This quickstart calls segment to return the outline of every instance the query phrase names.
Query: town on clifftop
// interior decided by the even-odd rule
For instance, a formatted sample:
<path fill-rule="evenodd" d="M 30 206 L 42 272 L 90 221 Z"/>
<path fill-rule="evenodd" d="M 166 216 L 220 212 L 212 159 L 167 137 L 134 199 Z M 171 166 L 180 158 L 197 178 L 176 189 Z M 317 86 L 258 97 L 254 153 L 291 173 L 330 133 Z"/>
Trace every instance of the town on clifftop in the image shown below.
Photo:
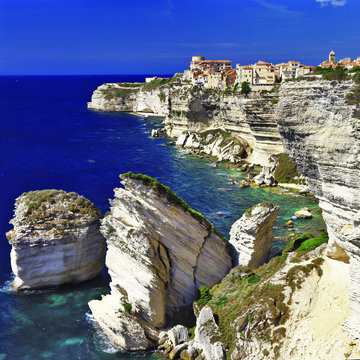
<path fill-rule="evenodd" d="M 236 64 L 236 69 L 232 68 L 232 62 L 229 60 L 206 60 L 204 56 L 192 56 L 190 64 L 190 69 L 184 71 L 183 78 L 190 81 L 194 85 L 203 86 L 204 88 L 225 90 L 226 88 L 247 82 L 252 90 L 264 90 L 264 87 L 269 86 L 273 87 L 277 83 L 315 73 L 316 67 L 304 65 L 297 61 L 289 61 L 285 63 L 274 64 L 263 61 L 259 61 L 255 64 L 247 65 Z M 334 69 L 338 67 L 349 70 L 360 65 L 360 57 L 352 61 L 349 57 L 336 61 L 335 52 L 331 51 L 328 58 L 317 66 L 324 69 Z M 148 77 L 145 82 L 149 82 L 160 78 L 156 77 Z"/>

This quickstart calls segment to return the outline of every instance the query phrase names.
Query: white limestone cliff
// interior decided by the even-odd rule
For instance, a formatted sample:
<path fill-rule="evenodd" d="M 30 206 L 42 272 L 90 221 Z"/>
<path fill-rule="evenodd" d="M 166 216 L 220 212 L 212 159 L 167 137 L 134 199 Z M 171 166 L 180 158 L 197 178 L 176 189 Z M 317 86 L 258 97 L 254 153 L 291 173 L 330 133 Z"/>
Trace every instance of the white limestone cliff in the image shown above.
<path fill-rule="evenodd" d="M 106 296 L 101 300 L 92 300 L 89 305 L 95 319 L 103 330 L 118 344 L 126 350 L 135 350 L 151 348 L 153 340 L 157 338 L 157 331 L 166 325 L 167 319 L 175 309 L 191 305 L 195 298 L 199 287 L 205 285 L 210 287 L 219 282 L 231 267 L 231 258 L 227 244 L 209 222 L 200 214 L 195 212 L 168 189 L 153 179 L 145 176 L 129 173 L 122 176 L 124 188 L 114 189 L 115 197 L 111 202 L 111 213 L 103 219 L 101 230 L 107 240 L 108 250 L 105 261 L 111 277 L 111 294 Z M 144 330 L 137 341 L 137 334 L 132 334 L 128 324 L 128 314 L 131 314 L 131 323 Z M 133 343 L 128 342 L 128 337 L 133 337 Z M 114 323 L 114 318 L 120 318 Z"/>
<path fill-rule="evenodd" d="M 12 247 L 11 252 L 11 265 L 15 278 L 12 286 L 17 290 L 34 289 L 57 286 L 69 283 L 75 283 L 91 279 L 100 273 L 104 266 L 105 240 L 99 230 L 101 213 L 90 201 L 79 195 L 56 190 L 42 190 L 22 194 L 16 201 L 14 217 L 10 222 L 14 227 L 6 234 Z"/>
<path fill-rule="evenodd" d="M 359 137 L 359 123 L 360 105 L 348 105 L 346 98 L 347 94 L 356 87 L 353 81 L 338 82 L 334 81 L 301 81 L 287 83 L 281 86 L 280 99 L 276 111 L 278 122 L 279 131 L 282 137 L 285 150 L 297 165 L 299 170 L 305 177 L 311 192 L 319 199 L 323 217 L 327 226 L 329 237 L 328 255 L 333 258 L 344 261 L 350 261 L 350 267 L 349 278 L 343 280 L 349 282 L 349 292 L 350 314 L 344 326 L 350 336 L 360 342 L 360 304 L 358 300 L 360 295 L 360 216 L 360 180 L 359 162 L 360 158 Z"/>
<path fill-rule="evenodd" d="M 250 150 L 249 145 L 242 139 L 220 129 L 213 129 L 198 133 L 192 133 L 186 132 L 180 135 L 176 141 L 176 145 L 181 147 L 190 148 L 197 154 L 200 155 L 206 154 L 215 158 L 219 161 L 228 161 L 234 163 L 239 163 L 248 155 L 246 150 Z"/>
<path fill-rule="evenodd" d="M 240 219 L 233 224 L 230 231 L 230 243 L 233 247 L 235 253 L 234 258 L 237 265 L 247 266 L 252 268 L 256 268 L 266 261 L 267 258 L 271 249 L 274 237 L 273 234 L 273 229 L 280 207 L 267 202 L 262 202 L 247 210 Z"/>

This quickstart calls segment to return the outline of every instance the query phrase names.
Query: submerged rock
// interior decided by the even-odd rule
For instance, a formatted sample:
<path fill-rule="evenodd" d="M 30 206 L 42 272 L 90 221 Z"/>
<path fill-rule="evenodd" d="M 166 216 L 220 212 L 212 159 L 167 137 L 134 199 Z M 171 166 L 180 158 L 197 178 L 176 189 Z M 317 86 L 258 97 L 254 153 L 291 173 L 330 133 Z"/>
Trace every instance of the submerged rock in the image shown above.
<path fill-rule="evenodd" d="M 84 281 L 93 278 L 102 271 L 104 264 L 105 240 L 99 231 L 101 214 L 99 210 L 87 199 L 73 192 L 67 193 L 60 190 L 41 190 L 22 194 L 16 201 L 14 218 L 10 222 L 14 228 L 7 233 L 8 240 L 12 246 L 11 255 L 11 267 L 16 277 L 13 283 L 13 287 L 18 290 L 43 288 Z"/>
<path fill-rule="evenodd" d="M 126 173 L 122 177 L 124 188 L 115 189 L 115 199 L 111 200 L 111 213 L 103 219 L 101 230 L 107 240 L 108 249 L 106 262 L 111 278 L 111 294 L 106 296 L 101 300 L 90 301 L 89 305 L 97 322 L 112 339 L 126 350 L 145 349 L 151 347 L 152 340 L 157 339 L 157 329 L 166 326 L 166 317 L 171 315 L 173 310 L 191 305 L 196 296 L 198 288 L 204 285 L 210 287 L 219 282 L 231 267 L 231 257 L 227 244 L 210 222 L 193 210 L 166 187 L 158 183 L 155 179 L 139 174 Z M 137 322 L 144 330 L 149 341 L 147 345 L 141 336 L 137 344 L 136 336 L 122 326 L 117 326 L 112 319 L 120 317 L 119 324 L 123 321 L 124 308 L 131 309 L 132 322 Z M 133 336 L 135 343 L 130 346 L 125 337 Z"/>
<path fill-rule="evenodd" d="M 233 224 L 230 231 L 230 244 L 233 246 L 237 264 L 254 268 L 260 266 L 267 258 L 272 246 L 273 238 L 273 227 L 280 208 L 277 206 L 267 202 L 262 202 L 247 210 L 240 219 Z"/>
<path fill-rule="evenodd" d="M 303 208 L 299 210 L 294 213 L 295 216 L 301 218 L 311 218 L 312 216 L 312 215 L 309 210 L 308 208 Z"/>

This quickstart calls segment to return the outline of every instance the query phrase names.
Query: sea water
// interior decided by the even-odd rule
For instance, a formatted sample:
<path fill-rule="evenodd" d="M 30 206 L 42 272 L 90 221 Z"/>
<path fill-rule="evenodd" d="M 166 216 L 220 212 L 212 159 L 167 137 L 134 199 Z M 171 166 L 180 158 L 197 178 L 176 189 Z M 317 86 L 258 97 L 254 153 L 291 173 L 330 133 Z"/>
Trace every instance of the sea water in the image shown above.
<path fill-rule="evenodd" d="M 275 231 L 276 246 L 283 247 L 289 230 L 283 227 L 296 210 L 306 206 L 312 209 L 314 216 L 311 220 L 294 220 L 296 231 L 303 232 L 309 227 L 318 228 L 324 227 L 315 199 L 300 196 L 280 195 L 276 192 L 263 189 L 241 188 L 231 185 L 231 180 L 241 180 L 245 175 L 229 170 L 225 164 L 215 168 L 211 166 L 211 161 L 186 154 L 184 150 L 166 146 L 167 139 L 152 139 L 149 135 L 150 130 L 159 126 L 161 119 L 157 118 L 144 119 L 133 114 L 88 111 L 86 105 L 96 87 L 106 82 L 144 81 L 144 76 L 109 76 L 0 77 L 0 191 L 1 195 L 0 226 L 0 360 L 45 359 L 67 360 L 80 359 L 153 359 L 155 354 L 121 354 L 114 346 L 94 325 L 87 302 L 109 292 L 109 279 L 106 270 L 97 278 L 83 284 L 42 291 L 32 291 L 15 294 L 11 288 L 12 277 L 9 258 L 10 248 L 4 233 L 12 228 L 8 223 L 12 217 L 15 199 L 25 191 L 51 188 L 77 192 L 93 201 L 104 214 L 109 208 L 108 201 L 113 195 L 113 188 L 120 186 L 119 174 L 129 171 L 150 175 L 167 185 L 195 209 L 201 212 L 227 237 L 232 223 L 240 217 L 246 209 L 263 200 L 271 201 L 281 207 Z"/>

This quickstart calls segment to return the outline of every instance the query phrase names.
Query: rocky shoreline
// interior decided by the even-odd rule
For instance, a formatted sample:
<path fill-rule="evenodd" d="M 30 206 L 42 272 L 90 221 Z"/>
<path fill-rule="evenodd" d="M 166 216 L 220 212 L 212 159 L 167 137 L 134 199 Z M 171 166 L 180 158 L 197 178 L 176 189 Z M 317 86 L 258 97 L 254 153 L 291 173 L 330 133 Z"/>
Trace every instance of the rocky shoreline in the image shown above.
<path fill-rule="evenodd" d="M 107 245 L 106 262 L 111 280 L 111 293 L 88 304 L 99 327 L 124 351 L 158 349 L 173 359 L 193 360 L 321 358 L 342 359 L 359 355 L 360 309 L 357 297 L 359 290 L 359 267 L 358 134 L 359 104 L 347 104 L 346 96 L 354 87 L 353 82 L 298 81 L 284 84 L 278 93 L 267 93 L 247 98 L 192 88 L 176 77 L 164 87 L 128 88 L 119 84 L 105 84 L 95 91 L 89 108 L 116 111 L 133 111 L 164 115 L 166 133 L 177 138 L 176 145 L 190 149 L 199 156 L 206 155 L 231 163 L 249 174 L 248 183 L 265 186 L 294 182 L 296 186 L 308 184 L 309 190 L 319 198 L 328 232 L 317 235 L 308 232 L 292 238 L 283 251 L 271 252 L 274 237 L 272 231 L 279 208 L 265 201 L 250 208 L 233 225 L 228 242 L 208 220 L 158 181 L 145 175 L 128 173 L 122 175 L 122 188 L 115 188 L 109 214 L 102 218 L 100 212 L 86 199 L 76 194 L 53 190 L 26 193 L 17 199 L 12 230 L 7 234 L 12 247 L 12 269 L 16 276 L 13 286 L 18 290 L 42 288 L 83 281 L 102 271 L 105 240 Z M 185 324 L 182 313 L 191 310 L 197 323 Z M 304 207 L 296 215 L 306 218 L 313 215 Z M 261 172 L 254 171 L 254 164 L 261 164 Z"/>

